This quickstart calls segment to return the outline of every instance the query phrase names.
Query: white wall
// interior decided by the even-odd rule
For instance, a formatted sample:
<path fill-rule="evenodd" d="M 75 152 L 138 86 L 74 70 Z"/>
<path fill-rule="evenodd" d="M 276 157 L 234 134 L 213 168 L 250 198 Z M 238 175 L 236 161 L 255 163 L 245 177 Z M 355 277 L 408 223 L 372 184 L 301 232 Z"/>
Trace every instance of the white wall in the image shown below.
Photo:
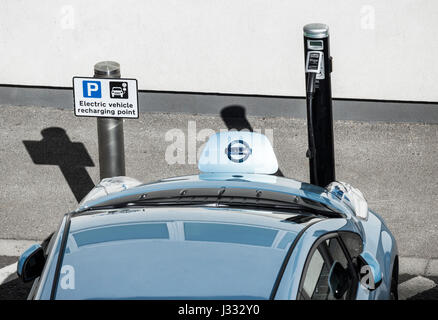
<path fill-rule="evenodd" d="M 116 60 L 122 65 L 122 76 L 137 78 L 141 89 L 304 96 L 303 49 L 302 28 L 306 23 L 321 22 L 330 25 L 331 53 L 334 59 L 334 71 L 332 75 L 333 93 L 334 97 L 431 101 L 438 101 L 438 0 L 318 0 L 314 1 L 268 0 L 149 0 L 145 1 L 95 0 L 0 0 L 0 83 L 51 86 L 72 86 L 71 79 L 74 75 L 91 76 L 94 63 L 103 60 Z M 419 47 L 428 50 L 420 55 Z"/>

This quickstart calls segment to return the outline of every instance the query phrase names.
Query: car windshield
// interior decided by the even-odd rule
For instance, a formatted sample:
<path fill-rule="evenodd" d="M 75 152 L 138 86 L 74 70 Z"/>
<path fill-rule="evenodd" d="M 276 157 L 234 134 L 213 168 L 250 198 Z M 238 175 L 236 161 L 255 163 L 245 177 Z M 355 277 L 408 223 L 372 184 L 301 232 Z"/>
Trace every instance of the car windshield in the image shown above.
<path fill-rule="evenodd" d="M 303 227 L 299 224 L 288 221 L 293 215 L 270 214 L 253 214 L 249 211 L 241 210 L 201 208 L 152 208 L 147 209 L 122 209 L 72 217 L 56 293 L 56 299 L 268 299 L 277 276 L 291 243 Z M 209 219 L 202 218 L 208 214 Z M 167 220 L 162 219 L 164 213 Z"/>

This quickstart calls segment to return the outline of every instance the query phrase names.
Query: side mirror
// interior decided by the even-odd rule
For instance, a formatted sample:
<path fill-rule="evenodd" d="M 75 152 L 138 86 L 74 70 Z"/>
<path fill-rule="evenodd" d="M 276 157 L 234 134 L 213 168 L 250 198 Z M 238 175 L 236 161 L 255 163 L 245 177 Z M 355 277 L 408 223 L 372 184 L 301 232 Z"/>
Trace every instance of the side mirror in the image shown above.
<path fill-rule="evenodd" d="M 360 283 L 366 288 L 371 291 L 379 287 L 382 281 L 382 273 L 378 262 L 371 253 L 364 251 L 359 257 L 361 263 L 360 272 Z"/>
<path fill-rule="evenodd" d="M 17 274 L 23 282 L 27 282 L 31 281 L 40 276 L 44 267 L 46 258 L 45 258 L 43 249 L 40 244 L 35 244 L 28 248 L 20 257 L 18 261 L 17 268 Z"/>
<path fill-rule="evenodd" d="M 328 278 L 328 282 L 330 290 L 335 298 L 338 299 L 342 298 L 345 293 L 348 289 L 350 284 L 350 280 L 348 272 L 343 267 L 339 261 L 335 261 L 330 270 Z"/>

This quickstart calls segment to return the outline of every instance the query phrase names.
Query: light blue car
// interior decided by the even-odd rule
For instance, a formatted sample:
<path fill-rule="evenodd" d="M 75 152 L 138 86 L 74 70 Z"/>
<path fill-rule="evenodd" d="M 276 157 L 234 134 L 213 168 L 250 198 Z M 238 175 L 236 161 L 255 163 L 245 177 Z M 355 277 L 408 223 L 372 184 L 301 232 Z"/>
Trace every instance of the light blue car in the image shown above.
<path fill-rule="evenodd" d="M 271 145 L 266 137 L 256 133 L 231 131 L 216 134 L 207 142 L 199 161 L 200 175 L 170 178 L 146 184 L 127 177 L 116 177 L 102 180 L 85 198 L 76 210 L 65 215 L 58 229 L 46 246 L 35 245 L 20 256 L 17 273 L 23 281 L 35 281 L 28 299 L 317 299 L 321 300 L 350 299 L 397 299 L 398 267 L 397 245 L 393 236 L 381 218 L 369 209 L 361 192 L 346 183 L 334 182 L 325 188 L 273 175 L 279 168 Z"/>

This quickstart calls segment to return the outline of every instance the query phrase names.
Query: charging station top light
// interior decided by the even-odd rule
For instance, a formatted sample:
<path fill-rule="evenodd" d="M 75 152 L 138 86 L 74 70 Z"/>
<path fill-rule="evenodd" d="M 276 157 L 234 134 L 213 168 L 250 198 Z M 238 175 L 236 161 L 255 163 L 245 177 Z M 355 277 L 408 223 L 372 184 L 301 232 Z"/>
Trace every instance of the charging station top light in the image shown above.
<path fill-rule="evenodd" d="M 305 37 L 319 39 L 328 37 L 329 33 L 329 28 L 326 24 L 316 23 L 312 23 L 304 26 L 303 29 L 304 35 Z"/>

